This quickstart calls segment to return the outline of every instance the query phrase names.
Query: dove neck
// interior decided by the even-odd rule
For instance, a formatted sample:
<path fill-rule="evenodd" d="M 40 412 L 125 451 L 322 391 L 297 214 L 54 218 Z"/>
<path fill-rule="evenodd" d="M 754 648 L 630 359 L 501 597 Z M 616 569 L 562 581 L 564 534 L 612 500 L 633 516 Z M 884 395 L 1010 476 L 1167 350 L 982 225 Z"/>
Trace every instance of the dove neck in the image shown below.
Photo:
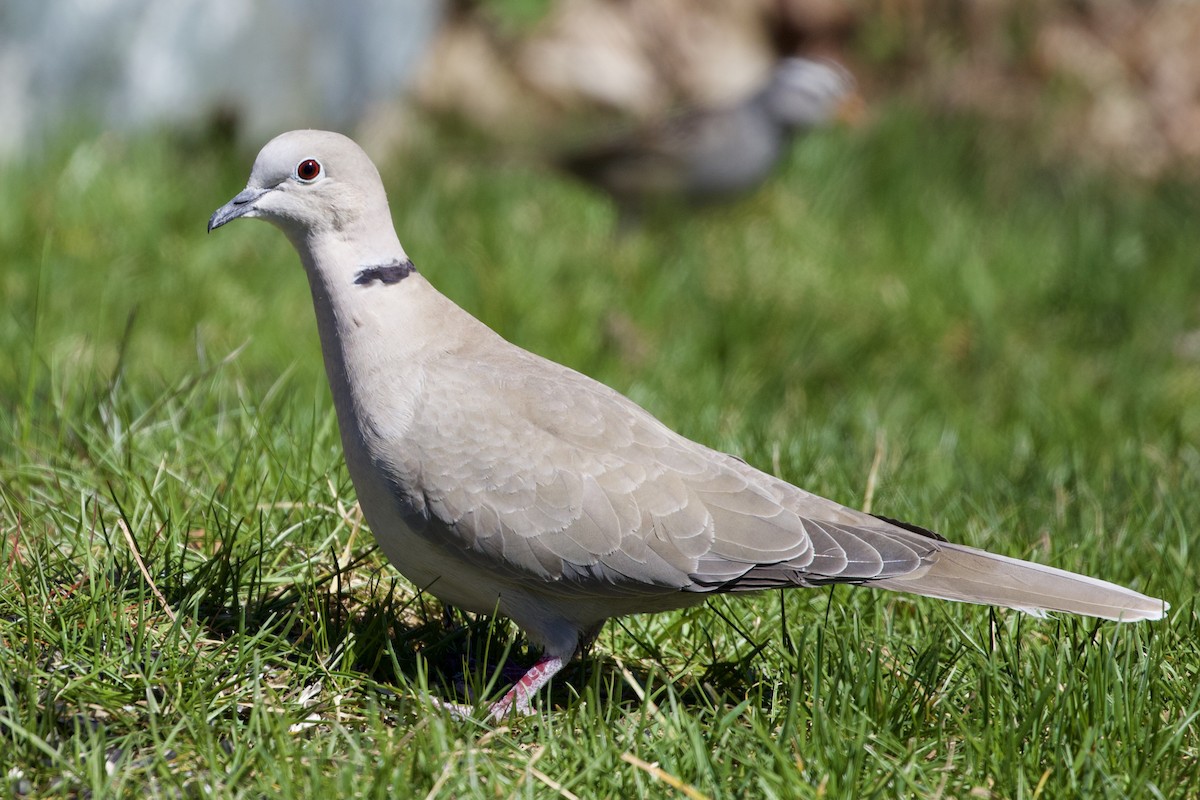
<path fill-rule="evenodd" d="M 407 264 L 409 260 L 397 241 L 392 249 L 363 250 L 335 240 L 301 251 L 312 294 L 324 361 L 343 435 L 363 441 L 378 436 L 395 437 L 403 434 L 414 393 L 419 391 L 423 367 L 445 351 L 460 346 L 471 318 L 438 292 L 416 270 L 394 269 L 382 277 L 364 280 L 362 275 L 390 263 Z M 375 418 L 381 396 L 389 399 L 386 418 Z"/>
<path fill-rule="evenodd" d="M 417 283 L 425 283 L 416 272 L 389 225 L 386 236 L 378 235 L 374 238 L 333 236 L 313 237 L 298 248 L 310 285 L 326 363 L 332 370 L 333 362 L 345 362 L 348 367 L 355 358 L 383 359 L 385 352 L 407 358 L 422 338 L 423 315 L 420 310 L 422 292 L 418 290 Z"/>

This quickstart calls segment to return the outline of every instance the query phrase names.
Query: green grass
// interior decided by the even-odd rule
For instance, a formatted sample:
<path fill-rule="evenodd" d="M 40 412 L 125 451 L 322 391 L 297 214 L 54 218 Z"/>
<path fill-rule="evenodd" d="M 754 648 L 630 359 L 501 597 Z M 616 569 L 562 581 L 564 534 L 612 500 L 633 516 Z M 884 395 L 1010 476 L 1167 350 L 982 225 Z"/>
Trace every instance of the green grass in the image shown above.
<path fill-rule="evenodd" d="M 954 539 L 1122 582 L 1173 602 L 1167 622 L 1124 626 L 1065 617 L 1051 620 L 852 588 L 718 599 L 699 609 L 609 623 L 589 658 L 570 667 L 536 703 L 537 716 L 496 729 L 433 712 L 426 695 L 494 696 L 533 655 L 510 625 L 447 612 L 397 579 L 357 524 L 302 273 L 284 237 L 260 223 L 239 223 L 206 238 L 205 219 L 243 185 L 253 154 L 168 139 L 67 141 L 47 162 L 4 167 L 0 188 L 0 564 L 0 796 L 677 797 L 1200 797 L 1200 630 L 1190 549 L 1200 522 L 1200 210 L 1194 186 L 1141 187 L 1039 161 L 1021 137 L 963 121 L 933 121 L 893 109 L 871 130 L 810 138 L 767 189 L 729 208 L 669 220 L 614 241 L 614 210 L 576 185 L 454 138 L 398 156 L 385 171 L 400 236 L 418 267 L 449 295 L 516 343 L 576 367 L 628 393 L 675 428 L 845 504 L 862 505 L 877 455 L 874 510 L 933 527 Z"/>

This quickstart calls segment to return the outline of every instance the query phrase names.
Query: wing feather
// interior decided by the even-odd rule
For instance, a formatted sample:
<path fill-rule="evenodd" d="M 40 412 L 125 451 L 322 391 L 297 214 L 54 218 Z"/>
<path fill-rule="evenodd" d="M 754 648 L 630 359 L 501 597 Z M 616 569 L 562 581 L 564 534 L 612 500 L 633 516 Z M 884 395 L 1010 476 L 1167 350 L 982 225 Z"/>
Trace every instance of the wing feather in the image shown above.
<path fill-rule="evenodd" d="M 415 460 L 421 465 L 428 512 L 442 523 L 446 545 L 489 556 L 500 571 L 590 586 L 600 592 L 660 591 L 664 586 L 689 591 L 736 590 L 901 576 L 922 567 L 931 549 L 915 548 L 904 539 L 921 537 L 791 486 L 738 460 L 680 437 L 620 394 L 579 374 L 526 353 L 508 351 L 507 359 L 538 359 L 537 369 L 481 358 L 468 373 L 448 371 L 431 378 L 447 383 L 463 403 L 420 408 L 411 441 L 423 445 Z"/>

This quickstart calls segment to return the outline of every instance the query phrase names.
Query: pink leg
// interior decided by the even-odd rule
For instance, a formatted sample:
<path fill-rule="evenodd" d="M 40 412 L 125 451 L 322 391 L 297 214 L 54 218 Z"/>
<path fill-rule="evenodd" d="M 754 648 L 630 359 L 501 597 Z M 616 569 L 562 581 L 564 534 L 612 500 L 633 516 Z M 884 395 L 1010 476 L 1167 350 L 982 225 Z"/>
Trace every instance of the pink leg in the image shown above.
<path fill-rule="evenodd" d="M 524 716 L 532 713 L 529 705 L 532 697 L 563 667 L 564 663 L 559 657 L 544 656 L 532 666 L 503 697 L 490 707 L 488 717 L 492 721 L 498 721 L 505 717 L 513 710 Z"/>

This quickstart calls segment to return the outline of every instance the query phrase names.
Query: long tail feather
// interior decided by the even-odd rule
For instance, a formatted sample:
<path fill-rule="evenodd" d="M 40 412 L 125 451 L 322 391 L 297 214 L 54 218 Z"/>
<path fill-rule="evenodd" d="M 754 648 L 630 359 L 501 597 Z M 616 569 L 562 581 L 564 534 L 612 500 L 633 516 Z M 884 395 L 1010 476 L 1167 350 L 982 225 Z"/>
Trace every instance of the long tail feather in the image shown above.
<path fill-rule="evenodd" d="M 1170 606 L 1166 601 L 1144 595 L 1116 584 L 1055 568 L 1011 558 L 948 542 L 938 542 L 938 557 L 929 567 L 901 576 L 869 582 L 871 586 L 954 601 L 1003 606 L 1042 616 L 1049 611 L 1058 611 L 1121 621 L 1154 620 L 1163 618 Z"/>

